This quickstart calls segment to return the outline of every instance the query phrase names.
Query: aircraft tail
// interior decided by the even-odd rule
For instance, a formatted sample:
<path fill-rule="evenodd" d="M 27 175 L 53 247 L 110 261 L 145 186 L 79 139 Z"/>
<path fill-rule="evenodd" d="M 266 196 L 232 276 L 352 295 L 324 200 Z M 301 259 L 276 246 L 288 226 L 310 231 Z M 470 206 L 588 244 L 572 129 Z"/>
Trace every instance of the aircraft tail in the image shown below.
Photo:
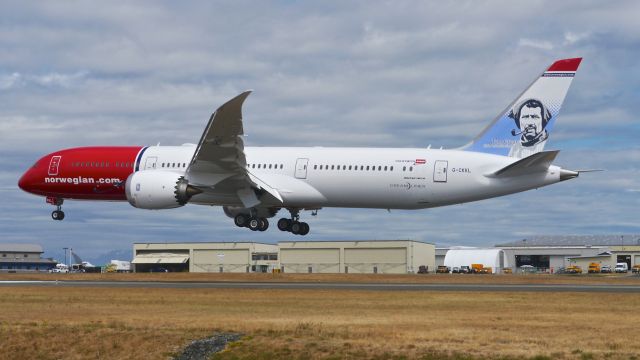
<path fill-rule="evenodd" d="M 462 150 L 495 154 L 519 158 L 524 158 L 536 153 L 543 151 L 568 90 L 575 74 L 583 58 L 570 58 L 556 61 L 501 113 L 471 142 L 463 147 Z"/>

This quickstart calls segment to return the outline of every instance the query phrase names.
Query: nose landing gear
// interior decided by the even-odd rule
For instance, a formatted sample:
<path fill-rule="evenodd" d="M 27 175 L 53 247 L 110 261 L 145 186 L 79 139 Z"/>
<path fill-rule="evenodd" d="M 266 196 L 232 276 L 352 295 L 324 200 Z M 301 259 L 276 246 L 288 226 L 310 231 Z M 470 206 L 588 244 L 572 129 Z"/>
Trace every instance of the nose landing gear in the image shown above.
<path fill-rule="evenodd" d="M 65 200 L 61 198 L 47 197 L 46 202 L 55 206 L 56 206 L 56 210 L 54 210 L 51 214 L 52 219 L 57 221 L 61 221 L 65 218 L 65 214 L 61 209 L 61 207 L 64 201 Z"/>

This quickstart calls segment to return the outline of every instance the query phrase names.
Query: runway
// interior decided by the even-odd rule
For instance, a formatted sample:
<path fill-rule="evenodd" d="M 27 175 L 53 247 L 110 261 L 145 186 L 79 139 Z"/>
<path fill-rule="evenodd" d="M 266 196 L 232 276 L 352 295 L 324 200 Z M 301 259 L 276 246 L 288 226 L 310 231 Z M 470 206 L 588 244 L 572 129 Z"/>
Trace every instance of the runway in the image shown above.
<path fill-rule="evenodd" d="M 542 284 L 462 284 L 452 283 L 430 284 L 384 283 L 348 283 L 326 282 L 185 282 L 143 281 L 0 281 L 0 287 L 32 286 L 45 287 L 92 287 L 115 288 L 157 288 L 188 289 L 267 289 L 290 290 L 348 290 L 371 291 L 413 291 L 496 292 L 578 292 L 601 293 L 640 293 L 640 285 L 606 285 Z"/>

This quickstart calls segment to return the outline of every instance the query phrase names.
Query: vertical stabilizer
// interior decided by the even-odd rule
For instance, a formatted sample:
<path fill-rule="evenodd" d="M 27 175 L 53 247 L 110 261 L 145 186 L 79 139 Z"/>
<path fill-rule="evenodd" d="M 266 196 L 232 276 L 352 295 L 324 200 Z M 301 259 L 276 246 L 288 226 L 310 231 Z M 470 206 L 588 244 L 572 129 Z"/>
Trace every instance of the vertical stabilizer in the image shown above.
<path fill-rule="evenodd" d="M 463 150 L 488 153 L 519 158 L 523 158 L 542 151 L 550 135 L 563 102 L 582 58 L 570 58 L 556 61 L 501 113 L 470 143 L 463 147 Z"/>

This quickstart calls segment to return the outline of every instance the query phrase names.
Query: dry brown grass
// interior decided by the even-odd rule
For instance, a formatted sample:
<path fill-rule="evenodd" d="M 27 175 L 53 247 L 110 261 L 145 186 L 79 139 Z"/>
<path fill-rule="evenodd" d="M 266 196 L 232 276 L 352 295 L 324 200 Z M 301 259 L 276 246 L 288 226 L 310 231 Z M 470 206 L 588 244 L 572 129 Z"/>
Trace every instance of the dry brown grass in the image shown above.
<path fill-rule="evenodd" d="M 635 294 L 559 293 L 497 293 L 316 290 L 76 288 L 0 287 L 0 359 L 41 359 L 128 358 L 157 359 L 168 358 L 191 340 L 203 337 L 215 331 L 232 331 L 246 334 L 245 338 L 217 357 L 223 359 L 425 358 L 530 358 L 534 356 L 567 359 L 597 358 L 628 359 L 640 353 L 640 341 L 637 337 L 640 296 Z"/>

